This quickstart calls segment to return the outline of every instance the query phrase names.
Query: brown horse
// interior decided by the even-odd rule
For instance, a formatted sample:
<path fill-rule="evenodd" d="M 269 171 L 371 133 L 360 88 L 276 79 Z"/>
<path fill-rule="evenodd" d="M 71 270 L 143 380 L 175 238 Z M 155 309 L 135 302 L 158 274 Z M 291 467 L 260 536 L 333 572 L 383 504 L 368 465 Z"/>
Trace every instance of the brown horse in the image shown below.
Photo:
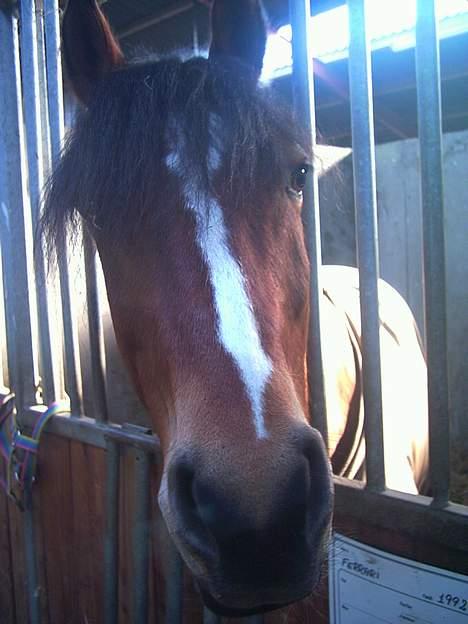
<path fill-rule="evenodd" d="M 208 59 L 166 58 L 137 63 L 127 62 L 94 0 L 71 0 L 64 22 L 63 48 L 71 82 L 84 106 L 48 188 L 43 221 L 47 234 L 59 247 L 76 215 L 80 215 L 96 242 L 103 267 L 116 338 L 136 389 L 160 438 L 165 465 L 158 500 L 172 538 L 197 582 L 206 604 L 220 614 L 243 615 L 278 608 L 308 595 L 316 586 L 330 531 L 333 502 L 331 467 L 322 439 L 309 423 L 306 353 L 309 306 L 309 269 L 301 220 L 302 192 L 311 160 L 309 140 L 259 83 L 266 38 L 260 3 L 254 0 L 216 0 L 212 15 L 213 37 Z M 363 474 L 363 456 L 358 299 L 354 270 L 335 267 L 324 274 L 324 350 L 331 457 L 336 472 L 355 477 Z M 382 284 L 382 335 L 386 409 L 386 457 L 389 485 L 415 491 L 412 467 L 420 480 L 425 457 L 424 436 L 409 420 L 421 425 L 425 413 L 424 362 L 409 311 L 393 290 Z"/>

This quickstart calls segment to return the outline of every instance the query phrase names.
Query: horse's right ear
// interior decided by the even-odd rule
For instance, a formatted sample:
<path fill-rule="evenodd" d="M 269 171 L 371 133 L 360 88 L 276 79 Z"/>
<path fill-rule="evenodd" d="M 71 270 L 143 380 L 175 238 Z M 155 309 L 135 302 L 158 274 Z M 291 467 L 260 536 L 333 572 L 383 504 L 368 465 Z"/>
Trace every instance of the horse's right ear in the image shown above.
<path fill-rule="evenodd" d="M 69 79 L 77 96 L 83 104 L 87 104 L 92 96 L 96 84 L 103 75 L 124 63 L 124 57 L 119 45 L 112 33 L 110 26 L 95 0 L 69 0 L 62 26 L 62 46 Z"/>
<path fill-rule="evenodd" d="M 229 56 L 239 59 L 253 70 L 253 74 L 257 80 L 262 70 L 267 38 L 267 31 L 263 8 L 261 0 L 214 0 L 211 13 L 211 23 L 212 39 L 209 54 L 209 58 L 221 58 Z"/>

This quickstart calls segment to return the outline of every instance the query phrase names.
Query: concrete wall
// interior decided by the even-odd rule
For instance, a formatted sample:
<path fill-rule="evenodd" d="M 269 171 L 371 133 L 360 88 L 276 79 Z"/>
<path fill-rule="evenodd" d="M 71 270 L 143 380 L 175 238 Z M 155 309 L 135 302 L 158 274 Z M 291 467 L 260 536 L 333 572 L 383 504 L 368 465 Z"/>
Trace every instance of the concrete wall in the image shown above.
<path fill-rule="evenodd" d="M 448 352 L 450 388 L 450 398 L 453 433 L 459 442 L 468 448 L 468 404 L 466 395 L 468 382 L 468 131 L 443 135 L 444 199 L 446 246 L 446 268 Z M 409 302 L 422 329 L 423 326 L 422 281 L 422 248 L 419 173 L 419 149 L 417 140 L 407 140 L 378 146 L 376 155 L 382 276 L 397 288 Z"/>

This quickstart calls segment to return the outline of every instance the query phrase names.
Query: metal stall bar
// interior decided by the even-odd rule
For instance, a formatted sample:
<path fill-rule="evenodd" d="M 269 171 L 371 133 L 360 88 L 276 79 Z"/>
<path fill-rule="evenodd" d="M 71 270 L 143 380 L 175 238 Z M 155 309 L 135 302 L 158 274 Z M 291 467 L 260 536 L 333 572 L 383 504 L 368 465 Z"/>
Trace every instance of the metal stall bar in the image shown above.
<path fill-rule="evenodd" d="M 427 346 L 429 416 L 429 442 L 431 483 L 435 505 L 440 506 L 447 504 L 449 497 L 450 469 L 449 455 L 450 451 L 450 427 L 447 358 L 445 258 L 443 189 L 440 69 L 435 0 L 417 0 L 416 45 L 417 94 L 421 173 L 421 191 L 423 230 L 425 315 Z"/>
<path fill-rule="evenodd" d="M 171 540 L 169 545 L 169 553 L 167 569 L 166 596 L 166 624 L 182 624 L 183 620 L 183 560 Z"/>
<path fill-rule="evenodd" d="M 0 294 L 2 297 L 0 311 L 0 340 L 2 340 L 2 346 L 0 356 L 2 363 L 2 376 L 0 380 L 5 386 L 12 383 L 12 372 L 17 370 L 16 351 L 12 342 L 13 334 L 13 330 L 8 331 L 8 324 L 9 320 L 14 318 L 12 303 L 6 294 L 12 290 L 8 286 L 7 279 L 12 276 L 3 265 L 7 258 L 11 257 L 11 244 L 10 237 L 3 234 L 8 232 L 8 213 L 4 207 L 7 201 L 6 192 L 7 187 L 6 166 L 6 149 L 4 144 L 2 132 L 0 130 Z M 0 98 L 0 116 L 3 103 Z M 0 74 L 0 90 L 2 85 L 2 78 Z M 6 354 L 8 357 L 8 363 L 6 360 Z M 0 28 L 3 30 L 1 23 Z"/>
<path fill-rule="evenodd" d="M 34 338 L 33 302 L 32 239 L 30 215 L 25 180 L 27 176 L 23 174 L 24 151 L 23 138 L 23 122 L 20 103 L 21 95 L 21 85 L 19 59 L 18 24 L 15 18 L 0 10 L 0 139 L 1 163 L 5 187 L 0 190 L 1 210 L 1 229 L 6 315 L 10 384 L 16 395 L 18 408 L 21 413 L 25 406 L 35 403 L 38 384 L 37 355 Z"/>
<path fill-rule="evenodd" d="M 2 180 L 6 185 L 0 190 L 1 210 L 1 228 L 4 282 L 10 384 L 15 392 L 20 418 L 26 406 L 35 404 L 38 381 L 37 356 L 34 342 L 33 325 L 32 241 L 31 220 L 22 166 L 24 161 L 23 124 L 20 101 L 21 95 L 21 84 L 19 58 L 18 24 L 16 18 L 0 10 L 0 120 L 0 166 L 3 170 Z M 40 597 L 37 567 L 37 558 L 34 521 L 30 485 L 25 490 L 24 530 L 26 578 L 30 624 L 40 624 Z"/>
<path fill-rule="evenodd" d="M 308 251 L 311 266 L 310 283 L 310 312 L 308 354 L 308 377 L 310 389 L 310 404 L 312 425 L 320 431 L 328 447 L 328 437 L 321 342 L 320 303 L 322 295 L 320 272 L 322 262 L 321 251 L 318 176 L 315 166 L 308 177 L 304 193 L 304 205 L 303 209 Z M 292 29 L 293 74 L 294 100 L 297 119 L 310 131 L 312 154 L 315 147 L 316 139 L 315 105 L 310 24 L 310 0 L 290 0 L 289 6 Z"/>
<path fill-rule="evenodd" d="M 8 379 L 8 385 L 13 388 L 15 377 L 18 377 L 18 360 L 14 342 L 14 308 L 11 293 L 14 287 L 12 274 L 5 265 L 7 261 L 12 255 L 12 245 L 8 233 L 8 214 L 4 207 L 5 205 L 3 193 L 6 192 L 5 170 L 4 161 L 6 154 L 5 150 L 2 144 L 2 137 L 0 132 L 0 240 L 0 250 L 2 257 L 2 280 L 3 308 L 5 325 L 1 332 L 5 331 L 5 344 L 1 347 L 6 349 L 7 353 L 6 370 L 7 374 L 4 372 L 2 380 L 5 384 Z"/>
<path fill-rule="evenodd" d="M 57 163 L 61 151 L 64 134 L 63 109 L 63 88 L 60 49 L 59 11 L 58 0 L 44 0 L 45 51 L 46 55 L 47 79 L 50 141 L 53 165 Z M 68 269 L 68 250 L 65 242 L 63 249 L 57 250 L 60 282 L 65 351 L 66 389 L 70 399 L 72 412 L 75 417 L 81 415 L 82 402 L 80 369 L 76 320 L 73 313 L 72 297 Z"/>
<path fill-rule="evenodd" d="M 3 278 L 2 255 L 1 249 L 2 243 L 0 236 L 0 393 L 7 385 L 7 373 L 4 361 L 4 349 L 6 344 L 5 321 Z M 2 168 L 1 155 L 0 158 L 0 189 L 4 184 L 2 174 L 3 173 Z M 2 227 L 2 222 L 0 216 L 0 227 Z M 0 206 L 1 204 L 1 195 L 0 197 Z M 0 153 L 1 151 L 1 145 L 0 147 Z"/>
<path fill-rule="evenodd" d="M 106 396 L 105 371 L 105 353 L 104 342 L 97 276 L 96 257 L 96 249 L 93 241 L 88 233 L 84 231 L 84 254 L 87 300 L 88 321 L 89 331 L 91 366 L 93 389 L 93 416 L 100 422 L 108 420 L 108 416 Z"/>
<path fill-rule="evenodd" d="M 104 542 L 104 624 L 115 624 L 118 620 L 118 528 L 119 490 L 119 472 L 120 452 L 119 445 L 115 440 L 107 439 L 107 462 L 105 500 L 106 522 Z"/>
<path fill-rule="evenodd" d="M 50 169 L 51 159 L 50 134 L 48 131 L 48 105 L 47 82 L 47 73 L 45 49 L 44 14 L 43 9 L 36 11 L 36 24 L 37 44 L 39 75 L 39 94 L 41 101 L 40 114 L 41 112 L 42 143 L 42 164 L 45 173 Z M 40 1 L 43 5 L 43 0 Z"/>
<path fill-rule="evenodd" d="M 23 110 L 26 134 L 29 189 L 33 230 L 36 231 L 39 221 L 39 209 L 41 192 L 44 184 L 43 151 L 43 144 L 41 122 L 41 99 L 39 83 L 39 75 L 37 45 L 36 8 L 34 0 L 24 0 L 20 3 L 21 31 L 21 63 L 23 98 Z M 53 323 L 47 292 L 47 272 L 42 241 L 37 241 L 35 256 L 36 293 L 38 314 L 41 374 L 41 385 L 44 403 L 49 404 L 59 398 L 60 392 L 59 370 L 57 364 L 61 360 L 58 356 L 56 346 L 53 342 L 51 330 Z"/>
<path fill-rule="evenodd" d="M 135 454 L 135 509 L 133 535 L 134 578 L 133 583 L 133 613 L 132 622 L 141 623 L 147 622 L 148 616 L 148 606 L 149 546 L 150 524 L 150 499 L 149 495 L 150 485 L 150 457 L 148 453 L 140 449 L 136 449 Z"/>
<path fill-rule="evenodd" d="M 379 276 L 376 187 L 372 87 L 370 49 L 366 29 L 365 0 L 348 0 L 350 41 L 349 46 L 349 69 L 354 189 L 360 291 L 364 409 L 365 418 L 366 456 L 367 488 L 378 491 L 385 489 L 380 355 L 378 281 Z"/>

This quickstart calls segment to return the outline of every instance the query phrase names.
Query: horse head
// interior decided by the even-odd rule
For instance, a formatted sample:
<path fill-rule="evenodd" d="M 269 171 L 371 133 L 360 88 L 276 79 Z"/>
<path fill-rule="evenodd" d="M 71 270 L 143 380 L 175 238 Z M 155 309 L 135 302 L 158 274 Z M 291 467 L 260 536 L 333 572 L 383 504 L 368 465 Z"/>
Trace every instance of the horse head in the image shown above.
<path fill-rule="evenodd" d="M 308 595 L 317 584 L 329 534 L 333 498 L 330 466 L 322 439 L 309 423 L 305 359 L 309 310 L 309 267 L 301 221 L 302 193 L 311 158 L 309 139 L 258 81 L 267 37 L 260 3 L 255 0 L 216 0 L 212 12 L 212 41 L 208 58 L 165 58 L 134 62 L 126 61 L 96 1 L 70 0 L 63 27 L 63 47 L 69 77 L 84 106 L 49 186 L 45 206 L 45 223 L 57 238 L 75 214 L 79 214 L 95 240 L 100 255 L 118 344 L 136 389 L 148 411 L 162 447 L 164 467 L 158 500 L 167 526 L 183 558 L 193 574 L 208 606 L 219 613 L 241 615 L 277 608 Z"/>

